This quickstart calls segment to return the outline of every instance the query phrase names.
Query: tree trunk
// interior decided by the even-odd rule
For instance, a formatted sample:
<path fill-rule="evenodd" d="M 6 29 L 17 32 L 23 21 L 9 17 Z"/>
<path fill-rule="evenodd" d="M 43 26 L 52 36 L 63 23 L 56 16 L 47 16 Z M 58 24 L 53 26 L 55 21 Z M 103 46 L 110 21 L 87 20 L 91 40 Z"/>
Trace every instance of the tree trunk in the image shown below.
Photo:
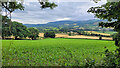
<path fill-rule="evenodd" d="M 17 40 L 17 36 L 15 36 L 15 40 Z"/>
<path fill-rule="evenodd" d="M 10 13 L 10 21 L 11 19 L 11 11 Z"/>
<path fill-rule="evenodd" d="M 12 35 L 12 23 L 10 23 L 10 32 Z M 10 13 L 10 22 L 11 20 L 11 11 Z"/>
<path fill-rule="evenodd" d="M 2 39 L 5 39 L 5 37 L 2 37 Z"/>
<path fill-rule="evenodd" d="M 119 46 L 119 43 L 117 42 L 119 42 L 116 38 L 115 40 L 115 45 L 118 46 Z"/>
<path fill-rule="evenodd" d="M 32 37 L 32 41 L 34 38 L 35 37 Z"/>

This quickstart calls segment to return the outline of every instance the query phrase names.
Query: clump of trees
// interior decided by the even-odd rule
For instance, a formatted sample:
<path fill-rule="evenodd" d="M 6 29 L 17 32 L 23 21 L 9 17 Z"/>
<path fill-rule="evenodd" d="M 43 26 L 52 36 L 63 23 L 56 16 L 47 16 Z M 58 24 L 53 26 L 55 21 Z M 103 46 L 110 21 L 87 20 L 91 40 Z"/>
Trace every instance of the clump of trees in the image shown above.
<path fill-rule="evenodd" d="M 29 36 L 28 37 L 32 39 L 33 40 L 34 40 L 38 37 L 40 36 L 38 36 L 39 32 L 38 29 L 31 27 L 33 28 L 28 28 L 29 32 Z"/>
<path fill-rule="evenodd" d="M 50 32 L 45 32 L 44 35 L 45 38 L 55 38 L 55 33 L 52 31 L 48 31 Z"/>
<path fill-rule="evenodd" d="M 14 36 L 15 38 L 16 39 L 20 39 L 28 37 L 32 39 L 33 40 L 34 38 L 35 40 L 37 36 L 38 37 L 39 32 L 38 29 L 32 28 L 28 28 L 21 23 L 14 21 L 13 23 L 8 17 L 4 17 L 3 15 L 3 19 L 6 20 L 6 21 L 2 23 L 2 38 L 5 39 L 5 37 Z M 20 38 L 18 38 L 18 37 L 19 37 Z"/>
<path fill-rule="evenodd" d="M 12 22 L 11 21 L 12 25 L 11 34 L 16 37 L 14 38 L 17 39 L 19 38 L 17 37 L 24 38 L 22 37 L 26 38 L 28 34 L 28 32 L 27 27 L 22 24 L 23 23 L 15 22 L 16 21 Z"/>
<path fill-rule="evenodd" d="M 62 28 L 58 31 L 62 32 L 66 32 L 64 33 L 70 32 L 70 29 L 68 28 Z"/>

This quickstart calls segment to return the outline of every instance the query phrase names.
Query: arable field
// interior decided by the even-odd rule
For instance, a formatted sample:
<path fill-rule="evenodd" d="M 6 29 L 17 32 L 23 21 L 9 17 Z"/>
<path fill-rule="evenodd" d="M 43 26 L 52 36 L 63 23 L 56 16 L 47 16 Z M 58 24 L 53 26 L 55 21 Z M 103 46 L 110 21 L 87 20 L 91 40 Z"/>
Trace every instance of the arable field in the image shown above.
<path fill-rule="evenodd" d="M 58 33 L 58 35 L 57 33 L 55 37 L 58 38 L 62 37 L 63 38 L 67 38 L 72 39 L 70 38 L 79 39 L 99 39 L 99 35 L 98 37 L 96 36 L 91 36 L 79 35 L 69 36 L 68 34 L 62 33 Z M 102 37 L 103 40 L 113 40 L 113 38 L 111 37 Z M 40 37 L 44 37 L 44 33 L 39 33 L 39 35 Z M 97 34 L 99 32 L 94 32 L 96 31 L 93 32 Z M 103 34 L 105 33 L 101 33 L 101 36 Z M 107 34 L 105 35 L 109 35 L 111 34 Z M 89 30 L 89 32 L 90 32 L 90 31 Z M 99 33 L 99 34 L 100 34 L 100 33 Z"/>
<path fill-rule="evenodd" d="M 114 41 L 97 40 L 83 39 L 72 39 L 56 38 L 57 39 L 52 39 L 34 40 L 2 40 L 2 65 L 5 66 L 31 66 L 29 65 L 36 66 L 74 66 L 78 65 L 81 66 L 85 65 L 87 59 L 91 58 L 93 60 L 98 63 L 101 63 L 102 58 L 104 57 L 104 53 L 105 49 L 104 47 L 106 47 L 111 50 L 115 50 Z"/>

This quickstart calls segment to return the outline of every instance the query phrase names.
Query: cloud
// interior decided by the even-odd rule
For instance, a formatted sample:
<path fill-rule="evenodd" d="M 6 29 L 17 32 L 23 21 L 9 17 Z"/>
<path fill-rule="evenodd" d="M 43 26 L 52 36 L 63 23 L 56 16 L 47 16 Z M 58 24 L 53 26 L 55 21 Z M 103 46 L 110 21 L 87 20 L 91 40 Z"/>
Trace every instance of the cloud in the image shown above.
<path fill-rule="evenodd" d="M 64 20 L 85 20 L 94 19 L 94 15 L 89 13 L 87 13 L 87 11 L 90 7 L 94 6 L 98 6 L 104 4 L 105 2 L 96 3 L 90 2 L 61 2 L 57 3 L 57 2 L 55 3 L 59 6 L 57 7 L 52 10 L 47 8 L 48 9 L 42 9 L 40 8 L 40 4 L 37 2 L 27 2 L 25 3 L 24 4 L 25 8 L 24 11 L 17 10 L 12 14 L 12 18 L 13 20 L 17 20 L 19 22 L 26 24 L 44 24 L 50 22 Z"/>
<path fill-rule="evenodd" d="M 67 20 L 72 20 L 69 18 L 64 18 L 60 19 L 56 19 L 56 21 Z"/>

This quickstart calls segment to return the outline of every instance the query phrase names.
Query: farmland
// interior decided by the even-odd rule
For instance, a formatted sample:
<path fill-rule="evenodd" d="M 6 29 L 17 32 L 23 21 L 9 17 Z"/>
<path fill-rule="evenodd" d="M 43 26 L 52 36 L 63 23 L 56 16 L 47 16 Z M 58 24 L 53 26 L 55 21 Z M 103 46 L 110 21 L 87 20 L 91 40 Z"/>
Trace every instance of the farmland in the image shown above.
<path fill-rule="evenodd" d="M 91 33 L 103 35 L 107 35 L 110 36 L 110 34 L 108 33 L 101 33 L 94 31 L 87 31 L 85 32 Z"/>
<path fill-rule="evenodd" d="M 103 33 L 111 34 L 117 33 L 118 32 L 112 31 L 106 31 Z M 98 31 L 96 32 L 102 33 L 104 32 L 100 31 Z"/>
<path fill-rule="evenodd" d="M 5 66 L 9 66 L 7 65 L 14 66 L 31 66 L 29 65 L 36 66 L 72 66 L 81 65 L 79 66 L 85 65 L 87 59 L 91 58 L 91 59 L 100 64 L 103 57 L 104 57 L 104 53 L 105 49 L 104 47 L 106 47 L 111 50 L 111 51 L 115 49 L 114 42 L 114 41 L 97 40 L 85 39 L 71 39 L 59 38 L 53 39 L 47 38 L 49 39 L 37 40 L 2 40 L 2 60 L 3 58 L 2 65 Z"/>
<path fill-rule="evenodd" d="M 57 33 L 56 36 L 56 38 L 61 38 L 59 37 L 68 38 L 74 38 L 78 39 L 76 38 L 83 39 L 99 39 L 99 37 L 95 36 L 91 36 L 79 35 L 69 36 L 68 34 L 64 33 Z M 102 37 L 103 40 L 113 40 L 112 37 Z M 100 34 L 109 35 L 111 34 L 100 33 L 93 31 L 96 35 L 97 33 Z M 39 37 L 44 37 L 44 33 L 39 33 Z"/>

